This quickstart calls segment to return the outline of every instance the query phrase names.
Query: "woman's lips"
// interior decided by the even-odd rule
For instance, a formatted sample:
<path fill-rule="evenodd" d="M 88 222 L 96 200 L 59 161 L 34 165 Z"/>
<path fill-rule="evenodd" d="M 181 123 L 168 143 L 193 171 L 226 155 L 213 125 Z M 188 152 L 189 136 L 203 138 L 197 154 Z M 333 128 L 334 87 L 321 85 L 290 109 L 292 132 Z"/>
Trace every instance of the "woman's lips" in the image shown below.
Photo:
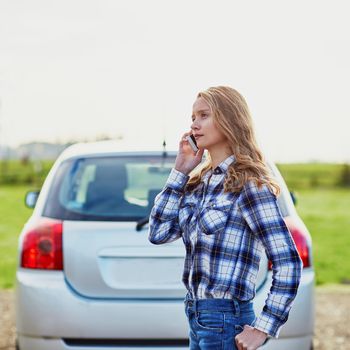
<path fill-rule="evenodd" d="M 200 137 L 204 135 L 196 135 L 195 138 L 196 140 Z"/>

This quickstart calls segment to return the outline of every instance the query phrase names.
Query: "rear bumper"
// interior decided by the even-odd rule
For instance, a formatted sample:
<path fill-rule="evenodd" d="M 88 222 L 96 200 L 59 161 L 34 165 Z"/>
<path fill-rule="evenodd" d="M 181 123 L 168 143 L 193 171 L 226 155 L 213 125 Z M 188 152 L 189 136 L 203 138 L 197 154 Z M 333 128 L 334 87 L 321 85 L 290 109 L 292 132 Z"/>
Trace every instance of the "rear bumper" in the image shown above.
<path fill-rule="evenodd" d="M 135 338 L 135 334 L 140 338 L 187 338 L 188 331 L 183 299 L 173 300 L 142 300 L 100 299 L 86 298 L 75 293 L 66 283 L 62 271 L 37 271 L 21 269 L 17 271 L 16 300 L 16 320 L 17 332 L 29 336 L 79 338 Z"/>
<path fill-rule="evenodd" d="M 48 339 L 28 337 L 19 334 L 19 342 L 20 350 L 48 350 L 46 349 L 55 350 L 104 350 L 107 348 L 102 346 L 98 347 L 70 346 L 65 343 L 62 339 Z M 310 350 L 312 342 L 312 336 L 304 336 L 306 337 L 292 338 L 270 339 L 266 345 L 260 347 L 259 349 L 264 350 L 296 350 L 294 349 L 303 350 Z M 111 350 L 140 350 L 140 347 L 117 347 L 109 346 L 108 349 Z M 171 347 L 171 350 L 188 350 L 188 345 L 183 347 Z M 169 350 L 169 347 L 157 347 L 152 349 L 161 350 Z"/>
<path fill-rule="evenodd" d="M 85 344 L 74 345 L 70 344 L 63 339 L 51 338 L 53 339 L 43 338 L 38 338 L 19 335 L 18 342 L 20 350 L 48 350 L 46 349 L 54 350 L 107 350 L 140 350 L 144 346 L 127 346 L 109 345 L 97 345 L 95 346 L 90 343 L 89 345 Z M 170 348 L 166 346 L 147 346 L 147 349 L 165 350 L 169 350 Z M 171 350 L 188 350 L 189 346 L 171 346 Z"/>
<path fill-rule="evenodd" d="M 18 269 L 16 276 L 16 324 L 21 350 L 32 349 L 70 349 L 81 350 L 86 348 L 79 346 L 69 346 L 63 342 L 63 338 L 94 339 L 188 339 L 188 325 L 184 310 L 183 299 L 171 300 L 137 300 L 99 299 L 87 298 L 77 294 L 66 285 L 63 271 L 53 271 Z M 287 322 L 282 329 L 278 339 L 270 339 L 262 349 L 271 350 L 279 348 L 290 349 L 280 344 L 289 341 L 293 342 L 300 341 L 310 343 L 314 330 L 314 271 L 305 269 L 303 273 L 297 297 L 296 297 Z M 254 300 L 254 308 L 257 316 L 262 309 L 272 281 L 270 272 L 266 282 L 259 290 Z M 294 349 L 310 349 L 307 347 L 294 345 Z M 88 346 L 89 350 L 106 348 Z M 178 347 L 181 350 L 189 347 Z M 120 350 L 124 347 L 114 347 Z M 164 347 L 155 347 L 160 350 Z"/>

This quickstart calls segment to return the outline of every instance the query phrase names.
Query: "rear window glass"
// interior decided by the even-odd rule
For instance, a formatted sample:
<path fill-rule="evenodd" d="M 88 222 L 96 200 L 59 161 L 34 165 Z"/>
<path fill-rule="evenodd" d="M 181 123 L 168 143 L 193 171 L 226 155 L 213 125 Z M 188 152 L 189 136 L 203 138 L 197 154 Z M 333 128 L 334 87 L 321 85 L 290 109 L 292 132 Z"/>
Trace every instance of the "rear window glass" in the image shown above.
<path fill-rule="evenodd" d="M 83 158 L 68 160 L 61 164 L 54 178 L 44 210 L 44 216 L 66 220 L 113 221 L 137 221 L 149 215 L 154 203 L 155 197 L 163 188 L 175 161 L 175 157 L 167 158 L 148 156 L 140 157 L 105 157 Z"/>

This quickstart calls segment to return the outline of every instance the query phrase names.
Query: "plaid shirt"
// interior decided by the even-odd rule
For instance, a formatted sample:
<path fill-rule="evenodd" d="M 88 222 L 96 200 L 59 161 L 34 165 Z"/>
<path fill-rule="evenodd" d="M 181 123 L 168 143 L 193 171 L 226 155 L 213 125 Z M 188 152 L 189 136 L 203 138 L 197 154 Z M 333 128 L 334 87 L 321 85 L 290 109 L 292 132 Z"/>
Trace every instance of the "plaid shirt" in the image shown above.
<path fill-rule="evenodd" d="M 284 221 L 274 195 L 265 184 L 259 190 L 253 181 L 248 181 L 239 193 L 223 193 L 223 185 L 226 172 L 230 164 L 236 160 L 233 154 L 227 158 L 213 171 L 206 172 L 200 184 L 192 191 L 184 194 L 184 189 L 189 177 L 173 168 L 163 189 L 156 197 L 150 216 L 149 227 L 149 241 L 154 244 L 161 244 L 171 242 L 182 237 L 186 250 L 186 255 L 182 280 L 190 294 L 196 298 L 234 298 L 245 301 L 255 298 L 255 285 L 259 267 L 260 257 L 264 249 L 273 266 L 273 282 L 261 313 L 251 325 L 277 339 L 282 325 L 286 322 L 299 285 L 303 265 L 292 237 Z"/>

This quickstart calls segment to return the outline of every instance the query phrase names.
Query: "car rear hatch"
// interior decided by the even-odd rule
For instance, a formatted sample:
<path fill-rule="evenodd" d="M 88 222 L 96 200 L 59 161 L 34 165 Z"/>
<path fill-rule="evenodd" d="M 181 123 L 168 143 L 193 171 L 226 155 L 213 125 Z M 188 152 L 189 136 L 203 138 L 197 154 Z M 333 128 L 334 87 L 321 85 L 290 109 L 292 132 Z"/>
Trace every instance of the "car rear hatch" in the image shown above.
<path fill-rule="evenodd" d="M 63 220 L 63 263 L 66 281 L 75 292 L 88 297 L 99 298 L 183 298 L 186 291 L 182 281 L 182 274 L 184 265 L 185 249 L 181 239 L 169 244 L 153 245 L 148 241 L 148 224 L 144 225 L 139 231 L 136 226 L 137 222 L 148 216 L 153 205 L 155 196 L 161 191 L 173 165 L 174 158 L 164 159 L 161 155 L 135 156 L 129 154 L 124 157 L 109 156 L 72 159 L 63 163 L 58 169 L 44 211 L 44 215 Z M 256 289 L 265 281 L 267 273 L 267 259 L 264 254 L 261 261 Z"/>
<path fill-rule="evenodd" d="M 182 241 L 156 246 L 152 245 L 148 240 L 147 230 L 136 231 L 135 223 L 91 222 L 87 226 L 85 222 L 65 221 L 63 230 L 64 268 L 66 279 L 73 289 L 86 296 L 95 297 L 142 298 L 176 298 L 183 297 L 185 290 L 181 280 L 184 261 L 185 251 Z"/>

